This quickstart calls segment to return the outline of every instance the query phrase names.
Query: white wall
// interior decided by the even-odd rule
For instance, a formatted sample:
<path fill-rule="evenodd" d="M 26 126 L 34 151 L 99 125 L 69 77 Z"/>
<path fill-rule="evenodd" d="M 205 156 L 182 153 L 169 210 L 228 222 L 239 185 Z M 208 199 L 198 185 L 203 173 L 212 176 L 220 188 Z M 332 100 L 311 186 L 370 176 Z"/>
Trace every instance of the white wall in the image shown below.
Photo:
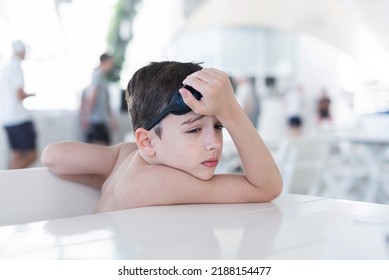
<path fill-rule="evenodd" d="M 295 37 L 294 33 L 261 27 L 230 27 L 228 28 L 210 28 L 183 33 L 178 36 L 174 42 L 168 49 L 168 58 L 180 61 L 186 61 L 205 62 L 205 66 L 219 67 L 230 74 L 243 74 L 254 75 L 260 77 L 267 75 L 275 75 L 279 76 L 292 75 L 292 72 L 295 67 Z"/>

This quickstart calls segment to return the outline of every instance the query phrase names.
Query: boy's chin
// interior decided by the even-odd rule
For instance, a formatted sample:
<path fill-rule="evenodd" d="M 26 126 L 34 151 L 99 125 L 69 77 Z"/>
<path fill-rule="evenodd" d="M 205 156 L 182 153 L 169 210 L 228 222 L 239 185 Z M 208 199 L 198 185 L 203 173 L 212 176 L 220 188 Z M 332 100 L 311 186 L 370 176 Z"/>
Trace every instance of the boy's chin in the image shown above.
<path fill-rule="evenodd" d="M 214 177 L 214 173 L 207 173 L 209 174 L 205 173 L 201 173 L 197 174 L 190 174 L 193 176 L 201 180 L 206 181 L 210 180 L 211 179 Z"/>

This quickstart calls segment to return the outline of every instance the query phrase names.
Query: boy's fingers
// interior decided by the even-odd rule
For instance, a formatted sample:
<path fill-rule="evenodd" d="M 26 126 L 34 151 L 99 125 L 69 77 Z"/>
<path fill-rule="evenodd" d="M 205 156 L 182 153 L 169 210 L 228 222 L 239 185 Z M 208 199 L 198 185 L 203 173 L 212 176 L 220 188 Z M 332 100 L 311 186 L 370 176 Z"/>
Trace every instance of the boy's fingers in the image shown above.
<path fill-rule="evenodd" d="M 201 93 L 206 92 L 207 84 L 207 83 L 200 79 L 196 77 L 192 76 L 188 76 L 183 82 L 183 84 L 188 85 L 192 87 Z"/>
<path fill-rule="evenodd" d="M 210 68 L 206 69 L 203 69 L 199 71 L 193 73 L 186 78 L 183 82 L 183 83 L 191 86 L 200 92 L 205 94 L 206 96 L 206 92 L 205 90 L 210 86 L 215 87 L 220 87 L 228 81 L 229 83 L 229 78 L 227 74 L 226 73 L 216 69 Z"/>
<path fill-rule="evenodd" d="M 191 92 L 184 88 L 181 88 L 179 91 L 185 103 L 196 113 L 202 113 L 204 108 L 204 103 L 200 101 L 199 101 L 193 96 Z"/>
<path fill-rule="evenodd" d="M 218 77 L 219 76 L 225 72 L 223 72 L 217 69 L 213 68 L 208 68 L 203 70 L 205 70 L 205 71 L 211 75 Z"/>
<path fill-rule="evenodd" d="M 210 73 L 208 74 L 210 74 L 215 77 L 215 78 L 220 79 L 228 78 L 228 74 L 218 69 L 212 68 L 210 68 L 206 70 Z"/>
<path fill-rule="evenodd" d="M 197 79 L 201 81 L 206 84 L 213 84 L 217 79 L 218 81 L 218 77 L 214 77 L 216 76 L 206 69 L 202 69 L 202 70 L 195 72 L 188 76 L 187 79 Z M 185 80 L 184 81 L 185 83 Z"/>
<path fill-rule="evenodd" d="M 205 80 L 208 83 L 213 83 L 213 82 L 225 79 L 225 78 L 229 76 L 224 72 L 220 70 L 213 68 L 204 68 L 200 71 L 196 71 L 198 72 L 192 73 L 201 79 Z"/>

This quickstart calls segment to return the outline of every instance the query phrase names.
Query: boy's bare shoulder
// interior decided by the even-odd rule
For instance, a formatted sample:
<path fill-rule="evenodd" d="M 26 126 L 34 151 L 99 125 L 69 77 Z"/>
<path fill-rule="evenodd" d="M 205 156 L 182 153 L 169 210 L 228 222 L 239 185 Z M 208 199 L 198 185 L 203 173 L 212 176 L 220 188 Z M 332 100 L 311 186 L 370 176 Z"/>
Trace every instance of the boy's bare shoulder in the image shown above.
<path fill-rule="evenodd" d="M 127 154 L 127 155 L 137 150 L 138 148 L 136 144 L 137 143 L 131 142 L 125 142 L 120 144 L 120 154 Z"/>
<path fill-rule="evenodd" d="M 174 171 L 181 173 L 182 172 L 168 166 L 149 164 L 142 159 L 136 151 L 130 153 L 126 160 L 122 162 L 121 166 L 117 169 L 117 173 L 115 177 L 117 177 L 117 181 L 114 187 L 114 192 L 111 194 L 114 196 L 115 206 L 116 209 L 123 209 L 141 207 L 149 204 L 150 194 L 157 195 L 162 193 L 162 186 L 166 184 L 166 176 L 172 179 L 171 172 L 175 173 Z"/>
<path fill-rule="evenodd" d="M 116 147 L 118 150 L 116 162 L 116 166 L 120 164 L 138 149 L 136 143 L 130 142 L 126 142 L 118 145 Z"/>
<path fill-rule="evenodd" d="M 134 163 L 134 158 L 137 153 L 137 147 L 135 143 L 123 143 L 116 146 L 118 150 L 116 162 L 109 176 L 104 183 L 102 190 L 101 197 L 96 209 L 96 212 L 102 212 L 116 210 L 122 208 L 116 204 L 121 204 L 121 196 L 129 193 L 133 186 L 136 172 Z"/>

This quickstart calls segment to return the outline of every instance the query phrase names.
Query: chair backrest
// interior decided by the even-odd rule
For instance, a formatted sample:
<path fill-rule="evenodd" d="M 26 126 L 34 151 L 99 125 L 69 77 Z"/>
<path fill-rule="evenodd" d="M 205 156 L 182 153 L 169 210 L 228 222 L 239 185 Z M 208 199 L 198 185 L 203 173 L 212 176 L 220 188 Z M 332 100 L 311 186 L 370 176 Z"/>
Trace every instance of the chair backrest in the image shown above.
<path fill-rule="evenodd" d="M 330 149 L 330 141 L 324 138 L 292 138 L 288 139 L 285 139 L 280 145 L 276 159 L 283 177 L 284 187 L 284 192 L 288 192 L 315 195 L 318 191 L 321 177 Z"/>
<path fill-rule="evenodd" d="M 28 169 L 0 171 L 0 226 L 5 225 L 25 223 L 83 215 L 94 213 L 93 212 L 100 196 L 100 191 L 94 188 L 63 180 L 51 174 L 47 168 L 32 168 Z"/>

